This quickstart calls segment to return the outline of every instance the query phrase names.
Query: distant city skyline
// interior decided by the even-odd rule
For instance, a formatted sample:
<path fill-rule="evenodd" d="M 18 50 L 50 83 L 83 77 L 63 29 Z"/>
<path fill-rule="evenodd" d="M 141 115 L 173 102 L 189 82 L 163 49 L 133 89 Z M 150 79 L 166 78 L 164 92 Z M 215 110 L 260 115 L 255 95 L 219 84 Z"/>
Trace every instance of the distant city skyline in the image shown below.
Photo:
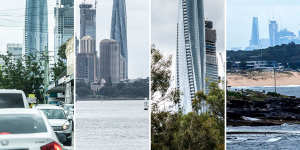
<path fill-rule="evenodd" d="M 259 21 L 259 33 L 260 39 L 269 39 L 269 22 L 274 19 L 278 25 L 278 30 L 287 29 L 291 31 L 297 35 L 300 30 L 300 22 L 296 22 L 297 18 L 299 18 L 300 9 L 299 0 L 288 0 L 290 1 L 282 0 L 276 0 L 278 1 L 270 0 L 231 0 L 227 2 L 227 31 L 226 38 L 227 42 L 226 49 L 237 48 L 246 48 L 249 44 L 249 40 L 251 39 L 252 19 L 254 17 L 258 17 Z"/>

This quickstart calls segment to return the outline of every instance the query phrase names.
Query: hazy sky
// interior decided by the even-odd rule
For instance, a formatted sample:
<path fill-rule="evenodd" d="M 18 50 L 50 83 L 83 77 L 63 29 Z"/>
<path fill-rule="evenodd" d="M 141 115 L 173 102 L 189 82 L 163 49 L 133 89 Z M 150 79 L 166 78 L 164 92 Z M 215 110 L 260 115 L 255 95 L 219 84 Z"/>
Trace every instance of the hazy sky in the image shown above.
<path fill-rule="evenodd" d="M 164 53 L 172 54 L 175 55 L 176 51 L 176 30 L 177 18 L 178 0 L 152 0 L 152 12 L 151 21 L 152 19 L 151 35 L 152 37 L 151 42 Z M 204 15 L 206 19 L 213 21 L 215 30 L 217 31 L 217 51 L 222 52 L 223 56 L 223 61 L 225 57 L 225 15 L 225 4 L 224 0 L 204 0 L 204 9 L 205 13 Z M 221 75 L 223 71 L 221 60 L 219 60 L 219 71 Z"/>
<path fill-rule="evenodd" d="M 149 75 L 149 63 L 150 51 L 149 46 L 150 48 L 149 33 L 150 32 L 149 25 L 150 16 L 149 13 L 149 0 L 126 0 L 127 14 L 127 36 L 128 48 L 129 74 L 129 78 L 148 77 Z M 98 0 L 96 17 L 97 19 L 97 32 L 96 37 L 97 35 L 96 44 L 97 50 L 99 50 L 99 44 L 101 40 L 110 38 L 110 29 L 112 10 L 113 0 Z M 78 7 L 76 7 L 77 16 L 75 20 L 77 25 L 79 25 L 78 21 L 79 11 Z M 85 0 L 88 2 L 95 2 L 92 0 Z M 75 4 L 78 5 L 79 1 Z M 80 0 L 81 2 L 84 0 Z M 78 31 L 78 27 L 76 30 Z M 76 33 L 79 34 L 79 32 Z"/>
<path fill-rule="evenodd" d="M 298 31 L 300 30 L 299 14 L 300 14 L 300 0 L 227 0 L 227 48 L 238 47 L 244 48 L 249 45 L 249 41 L 251 36 L 252 20 L 254 16 L 258 17 L 260 38 L 268 38 L 269 34 L 268 33 L 268 26 L 269 20 L 276 20 L 279 26 L 279 29 L 283 29 L 286 28 L 291 31 L 298 35 Z"/>
<path fill-rule="evenodd" d="M 6 53 L 6 44 L 9 43 L 19 43 L 23 44 L 24 42 L 24 28 L 25 16 L 26 0 L 8 0 L 10 1 L 6 1 L 0 5 L 0 21 L 1 19 L 0 28 L 0 53 Z M 48 0 L 48 22 L 49 36 L 48 34 L 49 43 L 48 47 L 50 52 L 52 48 L 53 50 L 54 38 L 53 34 L 54 24 L 54 20 L 53 11 L 54 13 L 55 0 L 49 1 L 51 0 Z"/>

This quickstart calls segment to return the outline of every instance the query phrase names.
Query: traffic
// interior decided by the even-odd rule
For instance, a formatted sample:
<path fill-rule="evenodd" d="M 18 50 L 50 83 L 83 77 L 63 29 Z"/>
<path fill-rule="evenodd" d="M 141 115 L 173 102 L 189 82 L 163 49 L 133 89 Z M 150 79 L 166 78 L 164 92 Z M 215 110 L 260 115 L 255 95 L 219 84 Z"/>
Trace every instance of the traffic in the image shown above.
<path fill-rule="evenodd" d="M 73 120 L 74 108 L 74 104 L 63 104 L 63 102 L 59 103 L 47 104 L 34 104 L 26 97 L 24 92 L 20 90 L 12 90 L 0 89 L 0 149 L 11 150 L 57 150 L 70 149 L 72 145 L 74 121 Z"/>

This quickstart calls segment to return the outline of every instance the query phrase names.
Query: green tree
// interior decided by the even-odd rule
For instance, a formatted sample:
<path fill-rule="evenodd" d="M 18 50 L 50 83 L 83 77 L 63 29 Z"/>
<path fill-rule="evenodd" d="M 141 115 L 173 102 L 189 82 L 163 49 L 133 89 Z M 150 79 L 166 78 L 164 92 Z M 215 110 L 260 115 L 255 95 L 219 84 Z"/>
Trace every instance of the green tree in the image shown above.
<path fill-rule="evenodd" d="M 53 74 L 52 75 L 54 81 L 56 81 L 60 78 L 66 75 L 67 74 L 66 59 L 66 52 L 67 42 L 64 43 L 64 44 L 60 46 L 58 53 L 58 61 L 55 63 L 53 68 L 52 69 Z"/>

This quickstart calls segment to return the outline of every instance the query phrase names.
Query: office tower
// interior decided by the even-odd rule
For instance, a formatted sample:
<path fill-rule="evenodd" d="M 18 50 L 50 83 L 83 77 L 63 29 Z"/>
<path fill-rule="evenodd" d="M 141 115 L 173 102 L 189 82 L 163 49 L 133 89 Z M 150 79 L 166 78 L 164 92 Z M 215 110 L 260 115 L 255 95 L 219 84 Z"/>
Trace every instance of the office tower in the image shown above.
<path fill-rule="evenodd" d="M 296 37 L 296 35 L 292 32 L 286 29 L 282 29 L 284 30 L 280 30 L 278 33 L 279 42 L 279 46 L 281 44 L 288 44 L 293 41 L 295 41 Z"/>
<path fill-rule="evenodd" d="M 76 69 L 77 79 L 80 79 L 85 81 L 86 82 L 94 82 L 96 79 L 96 63 L 97 59 L 95 45 L 95 40 L 90 36 L 84 36 L 80 41 L 80 50 L 76 57 Z"/>
<path fill-rule="evenodd" d="M 111 26 L 111 39 L 112 39 L 116 40 L 119 44 L 120 45 L 121 53 L 122 57 L 125 59 L 124 70 L 122 71 L 123 73 L 121 76 L 121 78 L 128 79 L 128 59 L 127 40 L 127 32 L 126 7 L 125 0 L 114 0 L 113 3 L 112 17 Z"/>
<path fill-rule="evenodd" d="M 120 81 L 120 73 L 122 68 L 120 67 L 121 51 L 120 47 L 117 41 L 113 40 L 105 39 L 100 42 L 100 74 L 101 78 L 105 80 L 106 83 L 110 83 L 112 84 L 119 83 Z"/>
<path fill-rule="evenodd" d="M 179 0 L 178 18 L 177 37 L 177 87 L 182 94 L 180 97 L 182 106 L 185 113 L 192 111 L 191 101 L 195 98 L 195 92 L 200 90 L 205 91 L 206 65 L 206 59 L 205 36 L 205 30 L 204 15 L 203 0 L 189 0 L 191 1 L 183 0 Z"/>
<path fill-rule="evenodd" d="M 88 35 L 92 37 L 92 38 L 96 40 L 96 8 L 91 4 L 90 4 L 83 3 L 79 5 L 80 11 L 80 39 L 85 36 Z"/>
<path fill-rule="evenodd" d="M 58 58 L 57 54 L 59 49 L 68 39 L 72 38 L 72 37 L 74 33 L 74 0 L 57 0 L 56 6 L 54 9 L 55 26 L 54 31 L 54 63 L 56 63 Z"/>
<path fill-rule="evenodd" d="M 209 85 L 213 82 L 217 83 L 219 79 L 218 72 L 218 68 L 216 52 L 216 31 L 217 30 L 213 29 L 213 22 L 211 21 L 205 21 L 205 32 L 206 50 L 206 78 L 207 82 L 206 85 L 206 92 L 208 92 Z"/>
<path fill-rule="evenodd" d="M 252 27 L 252 31 L 250 43 L 250 47 L 257 47 L 259 44 L 259 34 L 258 23 L 258 19 L 257 17 L 253 17 Z"/>
<path fill-rule="evenodd" d="M 30 54 L 39 56 L 40 54 L 44 54 L 45 50 L 47 50 L 48 46 L 48 13 L 47 0 L 26 0 L 25 21 L 25 32 L 24 36 L 25 42 L 25 54 L 28 55 Z"/>
<path fill-rule="evenodd" d="M 14 43 L 8 43 L 7 46 L 7 53 L 11 54 L 11 55 L 15 57 L 13 58 L 17 58 L 17 59 L 22 57 L 22 44 Z"/>
<path fill-rule="evenodd" d="M 269 34 L 270 46 L 274 46 L 278 44 L 278 38 L 279 40 L 278 35 L 278 26 L 276 22 L 277 21 L 270 21 L 269 26 Z"/>

